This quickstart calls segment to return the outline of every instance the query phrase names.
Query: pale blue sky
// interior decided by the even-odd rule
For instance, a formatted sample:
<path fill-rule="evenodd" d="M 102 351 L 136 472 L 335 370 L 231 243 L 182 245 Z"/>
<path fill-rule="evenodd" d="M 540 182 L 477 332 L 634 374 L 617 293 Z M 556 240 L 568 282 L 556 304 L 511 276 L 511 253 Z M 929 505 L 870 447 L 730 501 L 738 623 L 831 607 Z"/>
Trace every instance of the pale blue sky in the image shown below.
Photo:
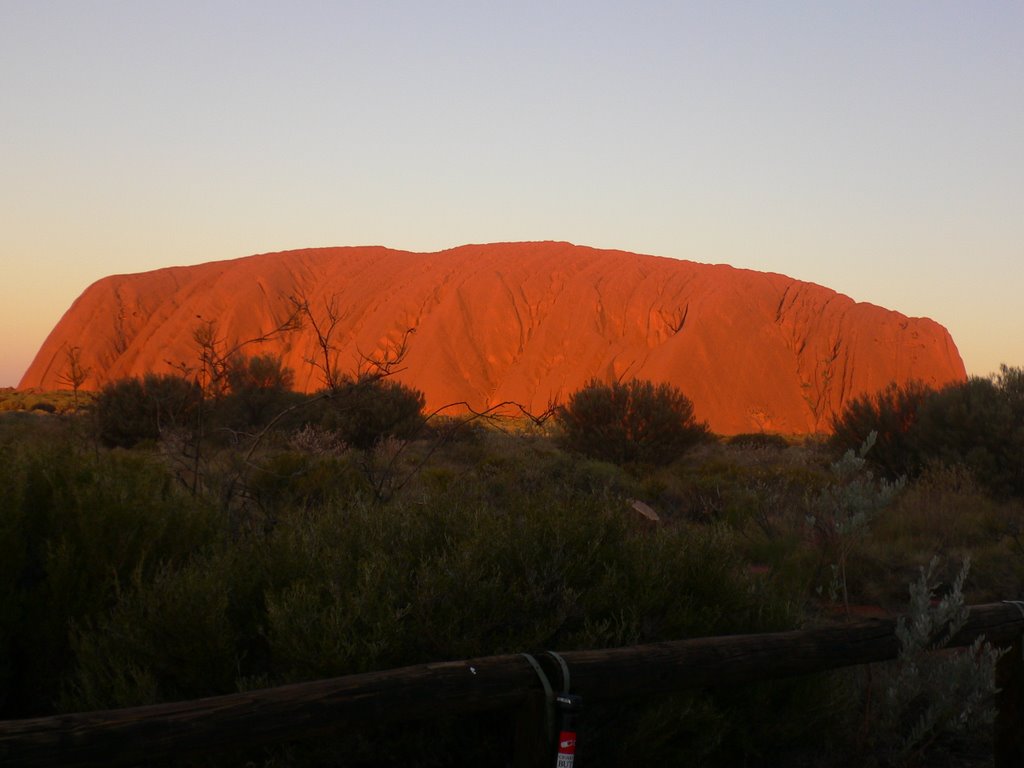
<path fill-rule="evenodd" d="M 552 239 L 789 274 L 913 316 L 930 316 L 950 329 L 970 372 L 986 374 L 1003 362 L 1024 366 L 1024 3 L 1015 0 L 850 2 L 304 2 L 0 0 L 0 365 L 0 386 L 15 384 L 46 334 L 79 293 L 101 276 L 308 246 L 375 244 L 427 252 L 471 242 Z"/>

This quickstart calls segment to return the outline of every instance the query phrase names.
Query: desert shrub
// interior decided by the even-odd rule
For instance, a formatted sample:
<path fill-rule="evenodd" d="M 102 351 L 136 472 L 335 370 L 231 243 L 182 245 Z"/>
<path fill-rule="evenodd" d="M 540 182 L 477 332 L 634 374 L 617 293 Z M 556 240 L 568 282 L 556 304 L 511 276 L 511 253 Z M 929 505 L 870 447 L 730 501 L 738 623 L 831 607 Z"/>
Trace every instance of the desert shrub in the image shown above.
<path fill-rule="evenodd" d="M 604 509 L 584 495 L 571 500 L 550 488 L 503 497 L 500 502 L 461 501 L 468 478 L 457 492 L 414 504 L 391 506 L 384 517 L 370 506 L 324 511 L 314 520 L 291 520 L 279 540 L 292 554 L 275 556 L 279 563 L 315 563 L 317 573 L 281 582 L 267 593 L 268 633 L 274 668 L 287 679 L 306 679 L 424 661 L 542 648 L 605 647 L 659 639 L 738 631 L 742 627 L 787 625 L 786 609 L 750 588 L 723 533 L 705 529 L 675 530 L 652 536 L 630 525 L 632 518 L 618 509 Z M 677 719 L 665 738 L 686 753 L 678 733 L 718 734 L 698 744 L 699 750 L 728 741 L 734 714 L 713 697 L 695 694 L 675 699 Z M 587 710 L 603 759 L 594 755 L 594 764 L 620 765 L 622 735 L 632 733 L 656 707 L 633 703 Z M 490 734 L 482 744 L 467 744 L 449 730 L 439 730 L 427 751 L 391 758 L 395 763 L 430 764 L 457 755 L 485 760 L 508 733 Z M 743 698 L 728 705 L 747 712 Z M 650 754 L 632 742 L 636 755 Z"/>
<path fill-rule="evenodd" d="M 920 411 L 934 394 L 934 390 L 919 382 L 909 382 L 902 385 L 894 383 L 877 393 L 863 395 L 847 403 L 842 412 L 833 418 L 833 434 L 829 443 L 842 451 L 859 448 L 872 432 L 877 436 L 867 461 L 892 481 L 901 476 L 913 476 L 919 471 L 922 461 L 917 442 L 917 427 Z"/>
<path fill-rule="evenodd" d="M 793 626 L 794 614 L 785 598 L 748 579 L 726 530 L 711 527 L 644 527 L 606 492 L 605 465 L 594 464 L 574 487 L 529 471 L 521 484 L 510 481 L 500 495 L 487 490 L 499 475 L 519 476 L 525 465 L 512 461 L 474 469 L 459 480 L 384 506 L 354 497 L 339 497 L 283 515 L 272 530 L 249 535 L 158 570 L 151 578 L 125 580 L 120 601 L 104 618 L 80 624 L 73 643 L 78 665 L 65 707 L 160 700 L 427 662 L 539 648 L 585 648 Z M 800 706 L 784 686 L 760 690 L 754 697 L 731 691 L 693 693 L 649 701 L 591 705 L 596 765 L 616 765 L 627 759 L 624 743 L 640 758 L 658 754 L 625 734 L 661 732 L 659 748 L 695 758 L 727 745 L 752 746 L 749 723 L 772 711 Z M 511 729 L 508 717 L 433 722 L 428 729 L 404 728 L 397 739 L 343 737 L 330 755 L 317 755 L 314 746 L 296 748 L 296 764 L 330 764 L 341 748 L 352 752 L 352 765 L 368 759 L 384 765 L 488 764 L 506 750 Z M 195 623 L 194 638 L 178 629 Z M 787 718 L 804 728 L 808 718 Z M 667 731 L 662 718 L 675 712 Z M 781 729 L 782 718 L 768 718 Z"/>
<path fill-rule="evenodd" d="M 193 555 L 213 536 L 217 525 L 205 509 L 179 494 L 164 468 L 151 457 L 121 453 L 86 453 L 65 443 L 46 446 L 30 445 L 7 451 L 0 469 L 0 485 L 5 488 L 5 502 L 0 508 L 0 557 L 4 573 L 0 614 L 0 656 L 8 665 L 0 684 L 0 709 L 21 716 L 46 712 L 52 707 L 75 663 L 70 647 L 71 627 L 104 614 L 118 601 L 121 588 L 136 578 L 145 578 L 166 562 L 179 562 Z"/>
<path fill-rule="evenodd" d="M 196 559 L 173 566 L 167 563 L 148 578 L 138 574 L 120 588 L 123 596 L 109 612 L 95 614 L 75 627 L 71 635 L 71 647 L 76 663 L 73 675 L 62 691 L 61 709 L 74 711 L 143 705 L 162 701 L 194 698 L 235 690 L 239 674 L 239 644 L 230 612 L 231 594 L 226 588 L 232 585 L 226 556 Z"/>
<path fill-rule="evenodd" d="M 833 445 L 842 449 L 854 448 L 870 431 L 878 431 L 878 441 L 867 459 L 891 478 L 903 475 L 914 477 L 929 464 L 959 465 L 967 468 L 989 492 L 1001 497 L 1024 496 L 1024 474 L 1019 470 L 1024 464 L 1024 370 L 1003 365 L 998 374 L 988 377 L 971 377 L 967 381 L 951 384 L 938 391 L 928 390 L 920 385 L 892 386 L 880 393 L 855 400 L 834 423 Z"/>
<path fill-rule="evenodd" d="M 485 420 L 475 418 L 471 416 L 454 416 L 439 414 L 431 417 L 427 424 L 432 439 L 447 444 L 459 444 L 471 452 L 483 443 L 487 430 Z"/>
<path fill-rule="evenodd" d="M 216 404 L 216 422 L 233 430 L 248 430 L 265 426 L 292 406 L 299 404 L 307 399 L 303 394 L 293 392 L 294 374 L 292 370 L 284 366 L 280 357 L 270 354 L 250 356 L 238 355 L 230 360 L 226 371 L 227 393 Z M 279 425 L 284 429 L 295 426 L 296 418 Z"/>
<path fill-rule="evenodd" d="M 158 424 L 140 379 L 136 378 L 127 378 L 108 384 L 102 388 L 96 399 L 95 410 L 100 439 L 107 446 L 130 447 L 145 439 L 156 439 L 159 434 Z"/>
<path fill-rule="evenodd" d="M 668 384 L 634 379 L 625 383 L 617 382 L 606 384 L 594 380 L 570 396 L 569 402 L 556 410 L 556 418 L 563 432 L 561 442 L 566 449 L 600 460 L 621 464 L 669 464 L 689 448 L 707 437 L 707 424 L 696 422 L 692 403 L 682 392 Z"/>
<path fill-rule="evenodd" d="M 1003 366 L 1000 373 L 989 378 L 973 377 L 965 382 L 948 386 L 930 398 L 921 413 L 917 431 L 917 440 L 923 455 L 928 461 L 964 465 L 984 487 L 999 496 L 1024 496 L 1024 412 L 1024 370 Z"/>
<path fill-rule="evenodd" d="M 765 575 L 781 589 L 794 596 L 809 596 L 821 582 L 822 552 L 809 535 L 807 519 L 812 501 L 836 479 L 826 463 L 830 454 L 814 446 L 794 445 L 782 450 L 740 447 L 711 443 L 691 452 L 684 460 L 649 473 L 642 481 L 642 490 L 637 497 L 648 502 L 667 520 L 723 527 L 729 531 L 746 566 Z"/>
<path fill-rule="evenodd" d="M 893 502 L 904 485 L 904 479 L 893 482 L 876 479 L 868 467 L 865 457 L 873 447 L 875 436 L 872 432 L 857 452 L 851 449 L 831 465 L 831 482 L 824 487 L 810 500 L 806 522 L 831 571 L 831 578 L 819 588 L 834 601 L 841 599 L 844 607 L 848 612 L 850 601 L 850 566 L 852 555 L 862 543 L 878 515 Z"/>
<path fill-rule="evenodd" d="M 969 602 L 974 603 L 996 601 L 1021 592 L 1024 587 L 1024 539 L 1020 536 L 1024 526 L 1024 505 L 1020 500 L 992 498 L 965 467 L 954 465 L 930 465 L 906 487 L 887 512 L 877 518 L 854 566 L 861 600 L 895 609 L 902 604 L 906 595 L 906 583 L 914 579 L 919 567 L 927 566 L 932 553 L 940 552 L 950 560 L 972 559 Z M 956 573 L 938 573 L 950 584 Z"/>
<path fill-rule="evenodd" d="M 107 384 L 98 394 L 94 404 L 99 438 L 108 447 L 131 447 L 145 440 L 156 440 L 163 431 L 190 426 L 202 402 L 202 393 L 197 385 L 177 375 L 149 373 L 142 378 L 126 378 Z"/>
<path fill-rule="evenodd" d="M 318 507 L 337 499 L 372 493 L 366 478 L 348 454 L 313 454 L 296 451 L 281 451 L 271 453 L 261 458 L 254 466 L 248 477 L 248 492 L 263 510 L 275 514 L 286 514 L 290 510 Z"/>
<path fill-rule="evenodd" d="M 249 390 L 263 390 L 286 391 L 292 388 L 294 381 L 294 372 L 284 365 L 280 356 L 266 353 L 252 356 L 237 355 L 230 360 L 226 372 L 228 387 L 231 392 L 241 392 Z"/>
<path fill-rule="evenodd" d="M 41 411 L 51 413 L 69 413 L 77 410 L 80 400 L 91 401 L 93 394 L 79 392 L 77 401 L 73 392 L 61 391 L 38 392 L 34 390 L 22 391 L 17 391 L 12 388 L 0 388 L 0 413 L 15 411 Z"/>
<path fill-rule="evenodd" d="M 23 449 L 27 449 L 31 446 L 39 446 L 48 442 L 57 443 L 61 442 L 72 443 L 89 433 L 89 417 L 85 414 L 75 414 L 65 418 L 50 418 L 48 415 L 30 411 L 14 411 L 0 412 L 0 461 L 4 452 L 9 452 L 13 455 L 19 455 Z"/>
<path fill-rule="evenodd" d="M 784 450 L 710 444 L 691 453 L 687 459 L 648 474 L 644 481 L 649 496 L 677 515 L 689 519 L 741 527 L 751 521 L 767 533 L 797 521 L 803 527 L 807 497 L 827 485 L 831 480 L 826 463 L 828 454 L 803 446 L 789 446 Z"/>
<path fill-rule="evenodd" d="M 641 485 L 620 467 L 612 463 L 591 459 L 582 459 L 571 462 L 557 461 L 553 477 L 560 480 L 564 486 L 597 498 L 622 499 L 642 496 Z"/>
<path fill-rule="evenodd" d="M 777 579 L 749 574 L 745 544 L 728 516 L 709 525 L 678 519 L 654 527 L 626 507 L 624 498 L 641 497 L 642 481 L 617 464 L 563 454 L 545 437 L 481 432 L 470 445 L 455 441 L 407 492 L 384 501 L 363 491 L 362 452 L 349 451 L 339 432 L 310 427 L 247 456 L 251 496 L 273 513 L 274 526 L 232 526 L 197 497 L 182 494 L 154 452 L 76 452 L 67 444 L 36 453 L 0 434 L 0 479 L 13 487 L 11 514 L 0 515 L 0 689 L 11 693 L 10 716 L 179 699 L 415 663 L 542 648 L 564 650 L 793 627 L 802 597 L 782 593 Z M 588 702 L 586 719 L 594 766 L 640 763 L 753 764 L 787 745 L 820 744 L 831 705 L 818 680 L 804 680 L 607 703 Z M 284 765 L 466 765 L 499 763 L 511 739 L 511 718 L 505 712 L 340 735 L 324 753 L 315 743 L 286 747 L 271 759 Z M 735 468 L 718 472 L 740 491 L 758 493 L 757 480 L 788 482 L 810 471 L 797 448 L 779 452 L 707 446 L 717 457 L 732 452 Z M 658 470 L 670 485 L 690 460 Z M 241 764 L 266 758 L 258 752 L 218 764 Z"/>
<path fill-rule="evenodd" d="M 865 729 L 870 753 L 884 766 L 923 765 L 930 749 L 947 755 L 953 739 L 977 738 L 977 733 L 986 731 L 994 720 L 995 666 L 1002 653 L 980 638 L 969 648 L 939 653 L 965 624 L 968 614 L 963 597 L 963 588 L 971 562 L 965 561 L 946 595 L 937 600 L 934 570 L 938 559 L 934 558 L 910 586 L 910 602 L 907 615 L 898 619 L 896 633 L 901 645 L 897 661 L 879 667 L 879 673 L 867 688 L 874 693 L 865 705 L 870 727 Z"/>
<path fill-rule="evenodd" d="M 789 443 L 783 435 L 772 433 L 744 433 L 730 436 L 726 442 L 729 445 L 749 449 L 782 450 L 789 447 Z"/>
<path fill-rule="evenodd" d="M 369 449 L 384 438 L 410 439 L 419 434 L 424 426 L 423 409 L 426 401 L 422 393 L 393 379 L 374 377 L 343 377 L 337 387 L 327 393 L 323 403 L 322 425 L 337 432 L 348 444 L 359 449 Z"/>
<path fill-rule="evenodd" d="M 21 402 L 22 398 L 18 392 L 12 387 L 0 387 L 0 412 L 18 410 L 22 409 Z"/>

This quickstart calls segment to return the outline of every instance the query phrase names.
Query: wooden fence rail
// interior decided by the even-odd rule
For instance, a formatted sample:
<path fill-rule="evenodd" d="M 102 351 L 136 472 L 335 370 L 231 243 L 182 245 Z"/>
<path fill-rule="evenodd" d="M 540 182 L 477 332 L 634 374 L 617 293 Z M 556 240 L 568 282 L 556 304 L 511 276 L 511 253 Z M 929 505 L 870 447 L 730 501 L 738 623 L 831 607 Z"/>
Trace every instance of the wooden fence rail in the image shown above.
<path fill-rule="evenodd" d="M 0 764 L 6 768 L 37 766 L 117 766 L 246 746 L 286 742 L 369 721 L 379 723 L 426 719 L 438 716 L 502 709 L 531 713 L 543 712 L 543 690 L 536 672 L 522 655 L 499 655 L 466 660 L 427 664 L 182 702 L 0 722 Z M 782 678 L 893 659 L 899 652 L 894 620 L 873 619 L 835 626 L 787 632 L 702 638 L 610 649 L 562 652 L 570 671 L 572 691 L 588 699 L 605 699 Z M 951 645 L 968 646 L 980 635 L 997 646 L 1009 649 L 997 667 L 998 713 L 994 737 L 996 768 L 1024 767 L 1024 659 L 1021 639 L 1024 632 L 1024 612 L 1016 602 L 970 606 L 968 621 Z M 535 765 L 542 757 L 544 718 L 527 717 L 519 765 Z M 552 658 L 537 656 L 551 680 L 560 680 L 559 669 Z"/>

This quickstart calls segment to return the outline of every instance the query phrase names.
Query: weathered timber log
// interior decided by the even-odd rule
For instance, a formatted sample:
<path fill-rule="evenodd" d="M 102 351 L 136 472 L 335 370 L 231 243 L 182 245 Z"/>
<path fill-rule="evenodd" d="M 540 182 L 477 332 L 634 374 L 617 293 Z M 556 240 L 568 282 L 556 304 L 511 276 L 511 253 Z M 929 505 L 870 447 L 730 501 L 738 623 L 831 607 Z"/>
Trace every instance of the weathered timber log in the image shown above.
<path fill-rule="evenodd" d="M 181 702 L 0 722 L 0 766 L 104 766 L 148 764 L 165 757 L 176 757 L 292 741 L 367 722 L 392 722 L 515 707 L 538 686 L 534 672 L 522 656 L 512 655 L 413 666 Z"/>
<path fill-rule="evenodd" d="M 573 690 L 584 696 L 611 698 L 646 692 L 665 692 L 719 685 L 733 685 L 802 675 L 897 658 L 899 650 L 895 619 L 873 619 L 818 628 L 779 633 L 705 638 L 612 649 L 571 652 L 562 654 L 571 667 Z M 950 644 L 953 648 L 970 645 L 980 634 L 999 647 L 1009 646 L 1024 630 L 1024 616 L 1016 606 L 1004 603 L 971 606 L 967 623 Z"/>
<path fill-rule="evenodd" d="M 290 741 L 365 722 L 393 722 L 496 709 L 515 709 L 539 695 L 542 687 L 533 669 L 521 655 L 508 655 L 421 665 L 176 703 L 0 722 L 0 765 L 10 768 L 51 765 L 74 766 L 125 765 L 218 750 Z M 894 620 L 872 620 L 820 628 L 778 633 L 702 638 L 611 649 L 561 653 L 571 671 L 572 690 L 588 698 L 603 699 L 796 676 L 896 658 L 899 650 Z M 971 607 L 967 624 L 952 644 L 965 647 L 981 634 L 997 646 L 1011 646 L 1024 633 L 1024 616 L 1014 604 L 997 603 Z M 556 670 L 543 665 L 558 688 Z"/>
<path fill-rule="evenodd" d="M 995 673 L 996 685 L 999 689 L 997 696 L 997 714 L 993 730 L 993 768 L 1020 768 L 1024 763 L 1024 639 L 1018 637 L 999 661 Z"/>

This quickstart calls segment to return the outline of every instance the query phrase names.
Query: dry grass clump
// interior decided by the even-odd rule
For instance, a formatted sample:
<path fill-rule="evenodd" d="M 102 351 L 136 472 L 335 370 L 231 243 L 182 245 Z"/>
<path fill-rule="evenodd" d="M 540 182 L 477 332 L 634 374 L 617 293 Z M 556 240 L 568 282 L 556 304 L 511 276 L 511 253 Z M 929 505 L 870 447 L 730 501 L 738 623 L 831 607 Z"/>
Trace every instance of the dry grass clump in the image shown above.
<path fill-rule="evenodd" d="M 933 555 L 940 556 L 939 579 L 950 584 L 959 563 L 969 557 L 973 564 L 971 578 L 967 586 L 967 602 L 983 602 L 1014 598 L 1024 591 L 1024 539 L 1021 534 L 1024 523 L 1024 500 L 1014 499 L 996 500 L 986 493 L 963 468 L 936 465 L 931 467 L 905 489 L 889 510 L 877 520 L 873 534 L 863 546 L 864 567 L 859 577 L 864 600 L 897 606 L 905 593 L 898 583 L 910 581 L 919 568 L 927 565 Z"/>

